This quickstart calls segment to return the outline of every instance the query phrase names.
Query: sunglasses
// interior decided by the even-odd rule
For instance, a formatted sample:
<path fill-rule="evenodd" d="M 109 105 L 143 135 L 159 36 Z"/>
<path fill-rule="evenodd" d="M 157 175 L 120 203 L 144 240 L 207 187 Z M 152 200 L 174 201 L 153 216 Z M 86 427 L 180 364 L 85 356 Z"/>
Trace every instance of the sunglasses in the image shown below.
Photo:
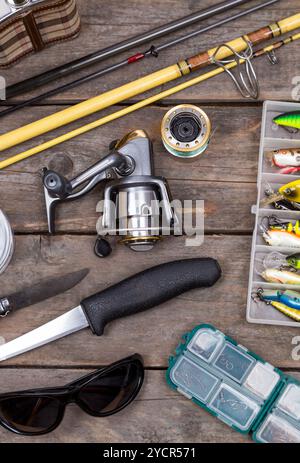
<path fill-rule="evenodd" d="M 140 355 L 136 354 L 81 378 L 63 387 L 44 389 L 38 389 L 6 394 L 0 394 L 0 424 L 7 429 L 20 435 L 31 436 L 43 435 L 51 432 L 58 427 L 63 418 L 66 406 L 71 403 L 75 403 L 89 415 L 97 417 L 104 417 L 115 414 L 127 406 L 135 399 L 141 388 L 144 378 L 144 371 L 143 360 Z"/>

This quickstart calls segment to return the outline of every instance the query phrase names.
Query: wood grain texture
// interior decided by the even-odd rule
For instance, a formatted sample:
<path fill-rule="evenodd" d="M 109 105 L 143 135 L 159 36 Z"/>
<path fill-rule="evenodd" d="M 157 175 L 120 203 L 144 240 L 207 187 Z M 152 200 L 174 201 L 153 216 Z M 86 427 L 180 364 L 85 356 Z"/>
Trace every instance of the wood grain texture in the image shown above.
<path fill-rule="evenodd" d="M 181 161 L 168 154 L 162 145 L 160 137 L 160 123 L 167 110 L 155 107 L 145 109 L 134 115 L 75 139 L 0 172 L 0 206 L 4 207 L 16 232 L 44 232 L 47 228 L 41 174 L 42 168 L 46 166 L 72 178 L 87 168 L 108 153 L 108 146 L 111 141 L 124 135 L 135 127 L 144 128 L 154 142 L 154 152 L 155 174 L 164 176 L 168 178 L 174 199 L 185 200 L 205 199 L 206 215 L 206 230 L 251 232 L 254 218 L 250 213 L 251 207 L 256 201 L 256 179 L 261 111 L 259 107 L 204 107 L 213 122 L 214 131 L 210 147 L 206 153 L 192 162 Z M 57 231 L 62 232 L 94 232 L 96 222 L 99 216 L 96 212 L 96 206 L 103 196 L 103 186 L 99 188 L 82 200 L 58 206 L 57 213 Z M 6 118 L 1 128 L 4 132 L 9 125 L 11 118 Z M 30 110 L 26 110 L 22 115 L 24 121 Z M 36 112 L 43 113 L 43 108 L 38 108 Z M 16 148 L 7 155 L 18 152 Z M 24 147 L 31 146 L 28 142 Z M 16 204 L 22 205 L 17 209 Z M 26 221 L 24 216 L 26 210 Z"/>
<path fill-rule="evenodd" d="M 82 18 L 82 32 L 78 38 L 63 45 L 56 45 L 43 51 L 38 56 L 32 55 L 21 62 L 15 67 L 2 73 L 10 84 L 40 72 L 117 42 L 203 8 L 217 2 L 211 0 L 178 2 L 178 0 L 172 0 L 147 2 L 143 0 L 127 0 L 125 8 L 120 9 L 120 2 L 116 0 L 89 0 L 87 9 L 85 0 L 78 0 Z M 49 101 L 80 100 L 113 88 L 171 64 L 246 33 L 257 29 L 298 12 L 298 0 L 287 0 L 283 3 L 281 2 L 225 26 L 209 32 L 169 50 L 159 60 L 151 59 L 128 67 L 125 72 L 115 72 L 107 78 L 97 80 L 81 87 L 79 93 L 76 88 L 53 98 Z M 294 58 L 299 51 L 300 43 L 295 43 L 280 51 L 281 63 L 276 69 L 270 66 L 265 58 L 257 60 L 257 72 L 261 79 L 261 92 L 260 99 L 290 99 L 292 86 L 291 78 L 300 74 L 300 65 Z M 226 76 L 222 76 L 212 82 L 208 82 L 185 91 L 174 97 L 174 100 L 219 101 L 242 101 L 241 97 Z M 102 63 L 82 72 L 82 76 L 94 69 L 102 69 Z M 253 2 L 235 9 L 241 11 L 252 6 Z M 218 18 L 232 15 L 228 12 L 218 16 Z M 190 28 L 193 30 L 202 27 L 203 23 Z M 215 22 L 217 18 L 212 18 L 204 24 Z M 164 43 L 169 38 L 162 38 L 157 43 Z M 117 58 L 112 58 L 109 62 L 115 63 Z M 128 53 L 119 58 L 129 56 Z M 181 36 L 183 31 L 176 35 Z"/>
<path fill-rule="evenodd" d="M 50 435 L 31 438 L 20 437 L 0 428 L 0 441 L 10 443 L 107 443 L 111 442 L 126 443 L 144 443 L 148 444 L 159 443 L 224 443 L 228 442 L 243 443 L 252 443 L 251 437 L 237 433 L 205 411 L 201 409 L 179 394 L 171 390 L 166 384 L 164 371 L 147 371 L 143 388 L 134 403 L 117 415 L 102 419 L 94 418 L 87 415 L 74 404 L 68 407 L 63 421 L 59 428 Z M 6 381 L 0 380 L 0 392 L 17 391 L 16 380 L 24 389 L 35 387 L 38 383 L 40 387 L 60 386 L 78 378 L 89 372 L 83 370 L 27 369 L 12 370 L 2 369 L 2 375 Z M 292 372 L 293 376 L 300 379 L 300 374 Z"/>
<path fill-rule="evenodd" d="M 210 236 L 206 238 L 203 246 L 197 249 L 185 246 L 185 238 L 171 238 L 158 245 L 155 252 L 135 255 L 134 268 L 130 265 L 133 256 L 129 250 L 117 245 L 113 255 L 105 261 L 97 259 L 93 254 L 94 237 L 74 236 L 59 236 L 51 238 L 44 236 L 31 236 L 17 237 L 16 250 L 13 263 L 0 279 L 1 291 L 5 295 L 18 288 L 22 288 L 34 281 L 49 276 L 62 274 L 67 271 L 84 267 L 91 267 L 91 274 L 78 286 L 71 291 L 45 302 L 17 313 L 1 321 L 1 335 L 8 341 L 51 320 L 78 305 L 81 299 L 101 290 L 129 276 L 158 264 L 182 258 L 203 257 L 209 256 L 218 259 L 223 271 L 223 278 L 212 289 L 196 290 L 185 294 L 161 306 L 144 313 L 116 321 L 107 326 L 104 336 L 99 338 L 93 336 L 89 330 L 85 330 L 9 361 L 3 365 L 32 366 L 36 365 L 64 367 L 94 365 L 111 363 L 116 357 L 137 352 L 141 353 L 145 358 L 146 365 L 150 367 L 166 367 L 168 357 L 180 340 L 181 335 L 200 323 L 211 323 L 262 356 L 268 361 L 280 367 L 295 368 L 299 367 L 300 363 L 292 360 L 292 338 L 298 335 L 296 329 L 271 326 L 251 325 L 246 322 L 245 317 L 251 238 L 239 236 Z"/>
<path fill-rule="evenodd" d="M 211 323 L 276 366 L 291 370 L 300 379 L 300 363 L 292 360 L 292 339 L 299 334 L 296 329 L 249 324 L 245 321 L 252 234 L 254 222 L 250 207 L 256 202 L 257 163 L 259 146 L 262 99 L 292 100 L 293 79 L 300 74 L 299 43 L 294 43 L 279 52 L 280 64 L 272 68 L 264 57 L 255 63 L 262 89 L 259 102 L 248 102 L 242 99 L 226 75 L 185 91 L 165 101 L 61 145 L 56 148 L 0 172 L 0 208 L 7 213 L 16 233 L 16 251 L 11 265 L 0 278 L 1 297 L 43 279 L 85 267 L 91 268 L 90 275 L 71 291 L 1 320 L 0 341 L 8 341 L 51 320 L 78 305 L 81 299 L 142 270 L 161 263 L 182 258 L 210 256 L 219 260 L 223 271 L 223 278 L 213 289 L 193 291 L 148 312 L 110 324 L 102 338 L 95 338 L 88 329 L 1 364 L 0 392 L 50 385 L 61 385 L 84 374 L 85 370 L 108 364 L 135 352 L 143 354 L 148 369 L 145 386 L 136 402 L 119 415 L 101 420 L 91 418 L 75 407 L 69 406 L 62 426 L 51 435 L 36 439 L 21 438 L 0 429 L 0 442 L 168 442 L 173 443 L 196 442 L 248 442 L 249 438 L 236 433 L 168 388 L 164 379 L 168 359 L 183 334 L 202 322 Z M 136 254 L 118 245 L 109 260 L 98 260 L 93 253 L 97 203 L 102 197 L 101 187 L 81 201 L 59 206 L 57 216 L 58 236 L 47 237 L 45 212 L 41 179 L 41 168 L 47 166 L 71 178 L 104 156 L 111 141 L 136 128 L 145 128 L 154 142 L 155 174 L 168 178 L 174 199 L 205 199 L 205 236 L 204 246 L 197 249 L 186 247 L 184 238 L 166 238 L 152 253 Z M 9 84 L 159 25 L 217 2 L 213 0 L 189 1 L 171 0 L 161 1 L 127 0 L 121 10 L 119 0 L 77 0 L 81 13 L 83 28 L 79 39 L 48 48 L 38 55 L 30 56 L 13 68 L 2 73 Z M 0 133 L 4 133 L 49 114 L 63 107 L 117 86 L 239 35 L 261 27 L 276 20 L 299 12 L 299 0 L 285 0 L 250 16 L 170 50 L 158 60 L 150 59 L 104 78 L 52 98 L 44 105 L 26 109 L 1 120 Z M 209 150 L 191 163 L 183 163 L 166 154 L 160 140 L 160 123 L 163 116 L 173 103 L 199 102 L 213 122 L 214 132 Z M 23 150 L 66 131 L 62 129 L 21 146 Z M 1 154 L 5 157 L 20 151 L 20 146 Z M 237 10 L 253 6 L 253 1 Z M 99 68 L 95 66 L 80 75 Z M 95 115 L 83 121 L 95 120 Z"/>
<path fill-rule="evenodd" d="M 22 174 L 27 173 L 37 175 L 45 165 L 53 169 L 59 169 L 67 176 L 71 177 L 76 175 L 108 153 L 108 146 L 111 141 L 122 137 L 131 130 L 138 128 L 144 128 L 154 142 L 154 159 L 156 175 L 165 176 L 169 179 L 190 181 L 195 180 L 256 183 L 261 119 L 262 110 L 260 106 L 255 105 L 251 106 L 245 105 L 240 106 L 230 105 L 217 106 L 213 105 L 205 105 L 201 107 L 206 111 L 212 122 L 213 128 L 213 134 L 208 151 L 192 161 L 182 161 L 175 158 L 166 152 L 161 142 L 160 127 L 162 119 L 170 107 L 152 107 L 144 109 L 76 138 L 12 166 L 1 172 L 2 176 L 9 172 Z M 36 107 L 33 114 L 32 109 L 28 108 L 20 113 L 6 117 L 1 121 L 0 134 L 33 121 L 35 117 L 39 118 L 60 107 Z M 36 139 L 9 150 L 2 154 L 1 158 L 6 158 L 66 132 L 66 127 L 52 133 Z M 102 116 L 98 115 L 84 119 L 84 123 L 94 120 Z M 67 131 L 82 124 L 77 123 L 68 126 Z M 121 107 L 115 107 L 108 112 L 114 112 Z M 3 197 L 0 193 L 0 202 Z M 39 186 L 36 178 L 36 185 Z"/>

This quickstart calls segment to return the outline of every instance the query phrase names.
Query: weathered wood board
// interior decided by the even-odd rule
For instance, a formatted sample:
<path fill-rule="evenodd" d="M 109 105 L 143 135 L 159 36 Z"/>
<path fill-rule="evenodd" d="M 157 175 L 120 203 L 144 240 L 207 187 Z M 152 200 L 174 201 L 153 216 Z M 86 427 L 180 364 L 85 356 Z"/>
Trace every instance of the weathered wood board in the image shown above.
<path fill-rule="evenodd" d="M 101 420 L 89 417 L 75 407 L 70 407 L 60 428 L 51 435 L 35 439 L 20 438 L 0 429 L 0 442 L 179 442 L 248 442 L 249 438 L 241 436 L 167 388 L 164 377 L 169 355 L 173 352 L 182 334 L 202 322 L 211 323 L 274 364 L 300 377 L 300 363 L 292 360 L 293 338 L 299 334 L 297 329 L 247 324 L 245 317 L 252 233 L 254 222 L 251 210 L 257 195 L 256 180 L 262 106 L 263 99 L 291 100 L 296 94 L 295 89 L 300 80 L 299 43 L 295 43 L 278 52 L 280 63 L 273 68 L 264 57 L 255 63 L 262 90 L 258 102 L 244 101 L 225 75 L 180 93 L 165 101 L 96 130 L 0 172 L 0 208 L 7 213 L 16 234 L 16 251 L 11 265 L 0 278 L 1 294 L 7 294 L 44 278 L 60 275 L 73 269 L 90 268 L 90 275 L 73 290 L 18 313 L 1 321 L 0 336 L 8 341 L 62 314 L 77 305 L 82 298 L 154 265 L 179 258 L 210 256 L 219 260 L 223 271 L 223 279 L 212 289 L 190 292 L 149 312 L 115 322 L 108 326 L 104 336 L 98 339 L 86 330 L 27 354 L 3 363 L 0 372 L 0 392 L 50 385 L 62 385 L 93 368 L 110 363 L 135 352 L 143 354 L 147 371 L 145 388 L 134 404 L 119 415 Z M 136 128 L 144 128 L 153 140 L 156 175 L 168 177 L 174 199 L 205 199 L 205 244 L 198 249 L 185 247 L 185 238 L 167 238 L 153 252 L 136 255 L 118 245 L 109 260 L 98 260 L 93 253 L 97 221 L 96 204 L 102 198 L 101 187 L 81 201 L 60 205 L 57 211 L 57 237 L 48 237 L 40 170 L 46 165 L 71 178 L 106 154 L 111 141 Z M 59 64 L 209 5 L 217 0 L 188 1 L 172 0 L 160 1 L 128 0 L 122 9 L 118 0 L 78 0 L 82 18 L 82 32 L 79 38 L 63 45 L 50 47 L 37 56 L 28 57 L 13 68 L 1 72 L 9 84 Z M 72 104 L 148 73 L 221 42 L 298 12 L 298 0 L 287 0 L 219 29 L 170 50 L 158 60 L 150 59 L 104 78 L 56 96 L 40 105 L 21 111 L 1 120 L 1 134 Z M 171 105 L 184 102 L 200 103 L 213 122 L 214 132 L 209 150 L 191 163 L 184 163 L 169 156 L 163 148 L 160 139 L 160 120 Z M 65 131 L 59 130 L 3 153 L 3 157 L 22 151 Z M 115 112 L 120 106 L 102 113 Z M 84 122 L 100 117 L 93 115 Z M 23 102 L 24 96 L 14 99 Z"/>
<path fill-rule="evenodd" d="M 8 364 L 22 366 L 40 365 L 45 366 L 78 366 L 108 364 L 118 356 L 139 352 L 144 356 L 147 367 L 166 367 L 168 358 L 178 343 L 182 334 L 200 323 L 211 323 L 262 356 L 267 357 L 268 361 L 282 367 L 294 368 L 300 365 L 291 358 L 293 337 L 297 335 L 297 329 L 268 326 L 251 325 L 245 322 L 245 313 L 248 279 L 249 258 L 251 238 L 247 236 L 206 236 L 204 245 L 197 251 L 196 256 L 210 256 L 219 260 L 223 271 L 222 280 L 212 289 L 191 292 L 146 313 L 125 319 L 116 321 L 108 326 L 104 336 L 100 338 L 94 337 L 88 329 L 22 356 L 12 359 Z M 91 236 L 76 236 L 65 235 L 52 238 L 36 235 L 18 236 L 14 262 L 0 280 L 4 295 L 17 287 L 22 288 L 39 278 L 63 274 L 69 270 L 84 267 L 91 267 L 91 274 L 77 287 L 65 294 L 6 318 L 1 324 L 1 335 L 8 341 L 62 314 L 69 308 L 76 307 L 81 299 L 123 279 L 128 276 L 162 262 L 184 258 L 195 258 L 195 247 L 185 247 L 185 238 L 170 238 L 158 245 L 156 252 L 136 256 L 134 270 L 130 264 L 133 258 L 130 251 L 118 245 L 112 258 L 106 261 L 99 261 L 92 253 L 95 238 Z"/>
<path fill-rule="evenodd" d="M 32 55 L 15 67 L 12 73 L 10 69 L 2 73 L 10 84 L 49 68 L 53 64 L 58 65 L 70 60 L 70 56 L 75 59 L 105 46 L 111 45 L 129 37 L 196 11 L 217 2 L 210 0 L 191 0 L 183 2 L 176 0 L 154 0 L 150 3 L 143 0 L 126 0 L 126 8 L 120 8 L 120 0 L 89 0 L 87 9 L 85 0 L 78 1 L 82 17 L 82 33 L 78 38 L 63 45 L 63 47 L 49 48 L 37 57 Z M 123 71 L 115 73 L 106 78 L 85 85 L 80 88 L 80 92 L 76 89 L 70 90 L 63 95 L 64 100 L 78 100 L 92 96 L 134 79 L 176 62 L 180 59 L 188 57 L 248 32 L 256 30 L 279 19 L 289 16 L 297 12 L 298 0 L 287 0 L 271 6 L 256 13 L 242 18 L 219 29 L 215 29 L 209 32 L 165 52 L 161 60 L 149 59 L 143 63 L 132 66 L 126 69 L 126 80 Z M 297 75 L 296 50 L 300 46 L 296 45 L 293 51 L 280 51 L 281 63 L 276 72 L 265 58 L 257 60 L 257 71 L 261 78 L 261 99 L 291 99 L 292 78 Z M 208 102 L 241 101 L 241 97 L 236 91 L 231 81 L 222 75 L 217 81 L 204 84 L 185 91 L 172 99 L 179 101 L 195 100 Z M 244 10 L 252 6 L 253 2 L 238 7 L 235 11 Z M 50 100 L 62 102 L 62 97 L 58 95 Z M 231 16 L 231 11 L 218 16 L 220 17 Z M 157 43 L 165 43 L 169 38 L 162 38 Z M 82 75 L 89 74 L 91 70 L 83 70 Z M 206 23 L 213 23 L 217 19 L 211 18 Z M 191 31 L 203 26 L 192 26 Z M 175 35 L 181 36 L 183 31 Z M 128 53 L 120 57 L 127 57 Z M 115 63 L 117 59 L 110 60 Z M 23 100 L 18 96 L 18 101 Z M 147 50 L 147 46 L 141 50 Z"/>
<path fill-rule="evenodd" d="M 67 409 L 63 423 L 51 435 L 29 438 L 19 437 L 0 429 L 0 440 L 11 443 L 112 443 L 144 443 L 148 444 L 159 443 L 193 443 L 197 442 L 210 443 L 224 443 L 228 442 L 243 443 L 251 443 L 251 437 L 238 434 L 203 410 L 170 389 L 166 384 L 164 371 L 151 370 L 146 373 L 145 384 L 140 394 L 134 403 L 120 414 L 103 419 L 99 419 L 88 416 L 75 405 L 70 405 Z M 42 386 L 55 386 L 64 384 L 80 377 L 89 372 L 84 370 L 19 369 L 17 373 L 19 383 L 26 388 L 33 388 L 37 382 Z M 0 381 L 0 391 L 6 391 L 9 385 L 12 391 L 16 389 L 16 371 L 4 369 L 1 374 L 5 376 L 5 382 Z M 300 379 L 300 373 L 291 372 L 294 376 Z"/>
<path fill-rule="evenodd" d="M 215 124 L 215 131 L 212 139 L 209 156 L 200 157 L 191 164 L 175 159 L 165 152 L 160 140 L 160 122 L 166 109 L 158 108 L 144 109 L 139 115 L 143 121 L 143 127 L 153 137 L 156 173 L 168 178 L 174 199 L 205 199 L 206 211 L 206 230 L 250 232 L 253 226 L 253 218 L 249 212 L 252 204 L 256 203 L 256 178 L 261 112 L 261 107 L 209 107 L 205 108 Z M 6 199 L 6 212 L 10 216 L 15 230 L 19 232 L 46 231 L 46 220 L 43 196 L 41 173 L 43 165 L 58 171 L 69 177 L 73 177 L 107 153 L 109 141 L 120 137 L 135 127 L 137 114 L 123 119 L 117 125 L 113 124 L 62 145 L 14 166 L 0 173 L 0 199 L 9 186 L 11 193 Z M 57 213 L 57 231 L 62 232 L 94 232 L 97 219 L 96 206 L 101 197 L 100 188 L 81 201 L 59 206 Z M 19 209 L 14 206 L 19 202 L 27 212 L 26 221 Z M 11 116 L 3 120 L 3 129 L 10 127 Z M 38 108 L 39 113 L 43 115 L 43 108 Z M 10 153 L 18 153 L 16 147 Z M 26 109 L 27 115 L 32 110 Z M 232 117 L 227 117 L 229 110 Z M 19 116 L 26 116 L 25 112 Z M 25 146 L 32 146 L 28 142 Z"/>

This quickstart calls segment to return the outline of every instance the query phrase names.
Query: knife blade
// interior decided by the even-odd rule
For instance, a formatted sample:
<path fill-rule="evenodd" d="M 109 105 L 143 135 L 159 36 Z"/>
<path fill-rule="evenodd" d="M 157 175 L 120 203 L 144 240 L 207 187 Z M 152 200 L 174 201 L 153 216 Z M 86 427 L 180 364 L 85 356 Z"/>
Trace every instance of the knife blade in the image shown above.
<path fill-rule="evenodd" d="M 6 360 L 76 332 L 82 329 L 89 327 L 95 335 L 102 336 L 106 325 L 116 319 L 148 310 L 190 290 L 202 287 L 209 287 L 216 283 L 221 276 L 221 270 L 217 261 L 209 258 L 203 259 L 194 259 L 182 260 L 160 265 L 137 274 L 82 301 L 79 306 L 50 322 L 12 341 L 0 346 L 0 361 Z"/>
<path fill-rule="evenodd" d="M 48 299 L 64 292 L 74 287 L 86 277 L 89 272 L 89 269 L 84 269 L 77 271 L 42 281 L 28 288 L 5 297 L 0 298 L 0 317 L 5 317 L 11 312 L 27 307 Z"/>

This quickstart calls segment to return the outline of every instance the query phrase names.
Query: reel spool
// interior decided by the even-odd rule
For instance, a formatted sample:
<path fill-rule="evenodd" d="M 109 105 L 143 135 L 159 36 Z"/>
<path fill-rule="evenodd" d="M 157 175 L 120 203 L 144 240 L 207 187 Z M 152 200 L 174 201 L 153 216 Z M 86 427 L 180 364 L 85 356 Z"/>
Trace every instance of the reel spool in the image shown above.
<path fill-rule="evenodd" d="M 197 106 L 187 104 L 177 106 L 170 110 L 163 119 L 161 129 L 162 141 L 167 151 L 173 155 L 180 158 L 193 158 L 198 156 L 206 150 L 209 144 L 211 136 L 211 123 L 206 113 Z"/>
<path fill-rule="evenodd" d="M 4 272 L 11 260 L 13 254 L 14 248 L 14 240 L 12 230 L 7 218 L 4 213 L 0 209 L 0 274 Z"/>

